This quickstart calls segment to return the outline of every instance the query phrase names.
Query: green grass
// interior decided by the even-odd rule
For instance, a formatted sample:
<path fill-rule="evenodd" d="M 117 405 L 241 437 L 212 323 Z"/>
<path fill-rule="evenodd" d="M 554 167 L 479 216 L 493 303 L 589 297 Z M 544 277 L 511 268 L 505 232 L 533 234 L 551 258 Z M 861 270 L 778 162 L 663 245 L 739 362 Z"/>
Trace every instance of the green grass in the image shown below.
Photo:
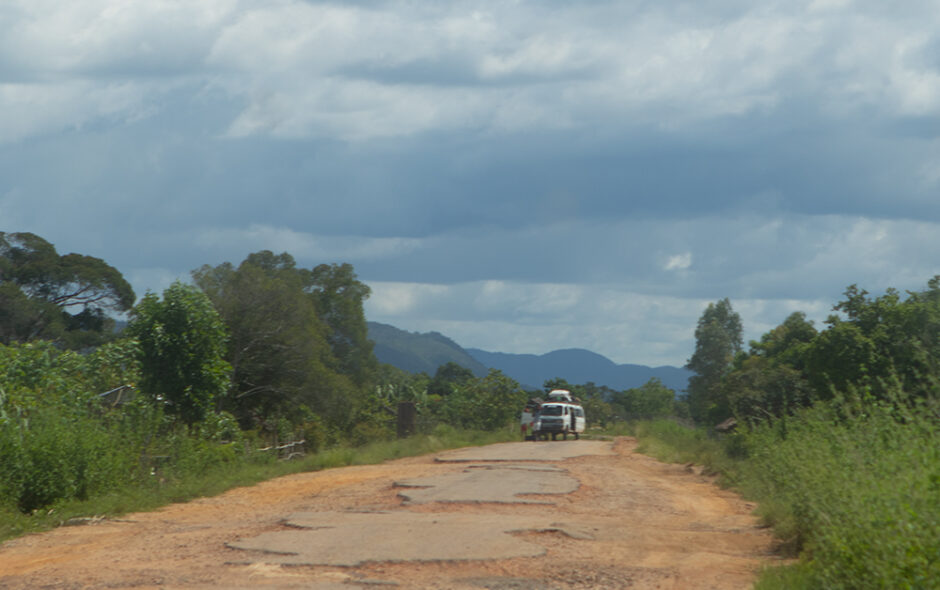
<path fill-rule="evenodd" d="M 885 404 L 826 404 L 806 409 L 787 419 L 719 439 L 666 421 L 635 424 L 634 429 L 640 442 L 638 450 L 664 461 L 700 464 L 721 475 L 721 481 L 759 504 L 758 514 L 766 524 L 773 527 L 783 552 L 799 556 L 798 564 L 765 570 L 756 587 L 762 590 L 784 589 L 921 589 L 940 588 L 940 429 L 932 414 Z"/>
<path fill-rule="evenodd" d="M 637 451 L 654 457 L 665 462 L 678 463 L 695 463 L 714 468 L 722 461 L 723 448 L 716 440 L 708 438 L 703 431 L 691 429 L 668 420 L 659 420 L 637 423 L 634 429 L 639 442 Z"/>
<path fill-rule="evenodd" d="M 492 432 L 459 430 L 439 425 L 431 434 L 422 434 L 402 439 L 374 442 L 358 447 L 335 447 L 291 461 L 279 461 L 272 458 L 245 460 L 214 465 L 207 470 L 166 476 L 154 475 L 153 480 L 141 485 L 128 486 L 84 500 L 69 500 L 59 502 L 30 514 L 24 514 L 12 508 L 0 506 L 0 541 L 26 534 L 55 528 L 73 518 L 101 516 L 115 517 L 131 512 L 149 511 L 171 503 L 183 502 L 200 497 L 214 496 L 233 488 L 250 485 L 286 475 L 352 465 L 376 464 L 388 460 L 432 453 L 448 449 L 517 440 L 517 430 L 508 428 Z"/>

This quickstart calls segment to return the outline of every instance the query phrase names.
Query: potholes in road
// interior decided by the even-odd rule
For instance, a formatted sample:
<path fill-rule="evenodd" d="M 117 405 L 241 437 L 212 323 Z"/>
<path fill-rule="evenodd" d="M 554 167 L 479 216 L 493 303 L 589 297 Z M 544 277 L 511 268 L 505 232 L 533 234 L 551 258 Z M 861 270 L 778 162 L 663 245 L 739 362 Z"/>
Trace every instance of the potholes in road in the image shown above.
<path fill-rule="evenodd" d="M 231 548 L 264 552 L 266 561 L 280 564 L 350 566 L 370 562 L 485 560 L 540 556 L 545 553 L 545 548 L 509 535 L 518 531 L 559 531 L 572 538 L 590 538 L 589 534 L 574 523 L 561 522 L 548 511 L 521 511 L 512 515 L 487 513 L 483 504 L 529 504 L 549 506 L 553 503 L 544 496 L 568 494 L 578 489 L 579 482 L 565 470 L 547 462 L 578 456 L 609 453 L 612 443 L 579 441 L 573 443 L 532 445 L 524 443 L 511 443 L 444 453 L 436 458 L 439 462 L 473 463 L 460 471 L 399 480 L 393 484 L 403 501 L 403 510 L 391 512 L 311 512 L 295 514 L 286 520 L 291 529 L 265 533 L 229 544 Z M 443 511 L 417 512 L 407 510 L 407 506 L 440 504 Z M 446 504 L 469 504 L 478 506 L 481 510 L 448 512 Z"/>

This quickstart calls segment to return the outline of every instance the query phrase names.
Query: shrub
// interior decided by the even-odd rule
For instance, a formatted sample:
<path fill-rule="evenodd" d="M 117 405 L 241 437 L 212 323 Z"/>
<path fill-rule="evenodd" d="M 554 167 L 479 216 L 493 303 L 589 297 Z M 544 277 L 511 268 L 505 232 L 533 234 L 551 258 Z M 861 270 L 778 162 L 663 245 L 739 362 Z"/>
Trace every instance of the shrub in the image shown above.
<path fill-rule="evenodd" d="M 896 402 L 838 398 L 721 439 L 666 421 L 636 424 L 641 450 L 664 460 L 705 464 L 759 505 L 758 512 L 783 543 L 783 548 L 801 554 L 799 564 L 766 570 L 758 584 L 761 589 L 831 588 L 835 589 L 940 588 L 940 454 L 940 431 L 935 416 L 925 406 L 912 408 Z"/>
<path fill-rule="evenodd" d="M 94 494 L 114 488 L 122 483 L 128 470 L 129 457 L 99 424 L 87 418 L 70 418 L 49 410 L 17 425 L 10 420 L 0 429 L 0 500 L 13 504 L 25 514 L 64 499 L 85 499 Z"/>
<path fill-rule="evenodd" d="M 926 588 L 940 584 L 940 469 L 940 433 L 930 417 L 882 402 L 851 406 L 834 403 L 808 409 L 787 421 L 786 431 L 779 424 L 762 427 L 751 434 L 751 455 L 742 488 L 752 496 L 773 501 L 762 503 L 761 513 L 794 548 L 803 548 L 808 559 L 806 572 L 817 588 Z"/>

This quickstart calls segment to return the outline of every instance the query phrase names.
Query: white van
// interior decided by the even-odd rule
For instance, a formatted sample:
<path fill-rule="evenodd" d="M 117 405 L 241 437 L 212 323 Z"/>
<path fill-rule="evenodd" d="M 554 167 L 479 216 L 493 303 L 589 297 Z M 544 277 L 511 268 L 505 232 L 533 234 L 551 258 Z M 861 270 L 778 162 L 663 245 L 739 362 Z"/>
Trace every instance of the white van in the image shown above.
<path fill-rule="evenodd" d="M 549 393 L 549 401 L 537 403 L 532 400 L 528 403 L 522 416 L 522 427 L 523 435 L 526 440 L 550 439 L 555 440 L 560 433 L 566 441 L 569 434 L 573 434 L 577 440 L 586 427 L 585 413 L 582 406 L 572 399 L 570 392 L 566 390 L 554 390 Z"/>

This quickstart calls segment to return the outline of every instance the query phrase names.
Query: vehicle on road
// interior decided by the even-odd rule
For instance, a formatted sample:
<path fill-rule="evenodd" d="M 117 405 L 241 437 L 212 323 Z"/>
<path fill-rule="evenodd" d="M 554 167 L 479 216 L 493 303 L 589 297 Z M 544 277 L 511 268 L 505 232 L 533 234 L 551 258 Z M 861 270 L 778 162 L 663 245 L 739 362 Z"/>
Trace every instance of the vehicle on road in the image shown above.
<path fill-rule="evenodd" d="M 549 392 L 547 401 L 537 398 L 533 398 L 528 401 L 522 413 L 521 420 L 521 430 L 525 440 L 546 440 L 550 437 L 555 441 L 560 433 L 565 441 L 569 434 L 573 434 L 575 439 L 579 439 L 581 433 L 585 430 L 586 422 L 584 410 L 579 401 L 572 397 L 568 390 L 556 389 Z"/>

